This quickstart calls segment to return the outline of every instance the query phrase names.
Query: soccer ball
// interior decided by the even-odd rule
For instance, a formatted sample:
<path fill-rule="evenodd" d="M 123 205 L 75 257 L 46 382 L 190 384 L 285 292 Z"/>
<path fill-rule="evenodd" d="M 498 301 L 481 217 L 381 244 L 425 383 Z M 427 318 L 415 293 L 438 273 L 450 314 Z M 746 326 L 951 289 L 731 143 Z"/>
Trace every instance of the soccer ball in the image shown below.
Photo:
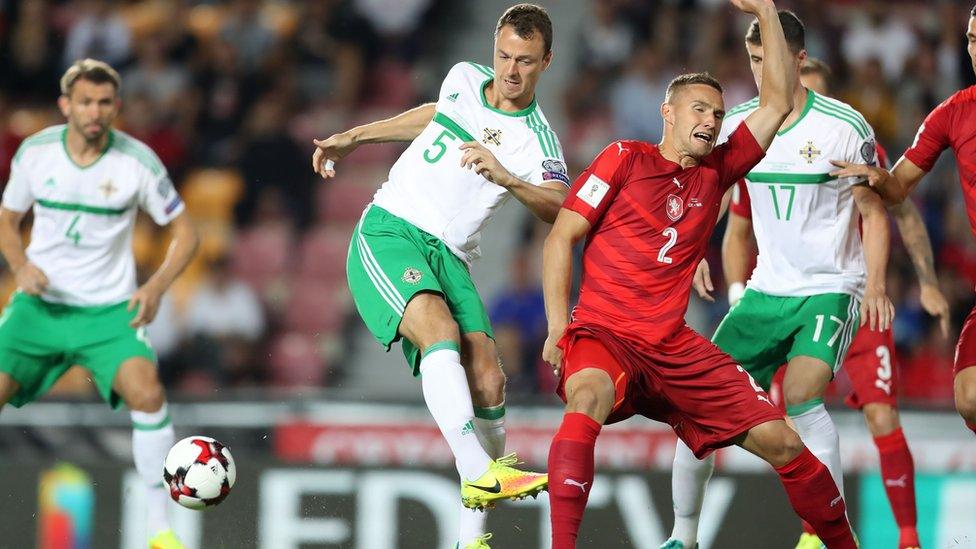
<path fill-rule="evenodd" d="M 185 507 L 197 510 L 216 505 L 223 501 L 229 493 L 236 480 L 236 467 L 229 449 L 213 438 L 198 435 L 185 438 L 176 443 L 170 450 L 165 458 L 163 475 L 173 500 Z"/>

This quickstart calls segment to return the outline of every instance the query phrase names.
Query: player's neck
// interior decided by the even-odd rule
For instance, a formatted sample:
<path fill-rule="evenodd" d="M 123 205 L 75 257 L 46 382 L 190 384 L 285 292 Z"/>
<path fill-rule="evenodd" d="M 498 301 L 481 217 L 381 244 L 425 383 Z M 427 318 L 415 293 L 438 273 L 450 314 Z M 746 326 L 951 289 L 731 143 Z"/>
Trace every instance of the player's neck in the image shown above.
<path fill-rule="evenodd" d="M 85 167 L 93 163 L 99 159 L 105 151 L 110 137 L 110 132 L 106 132 L 99 139 L 92 141 L 87 140 L 80 132 L 74 131 L 69 124 L 65 138 L 65 146 L 66 152 L 76 165 Z"/>
<path fill-rule="evenodd" d="M 529 107 L 533 103 L 534 94 L 527 93 L 515 100 L 508 100 L 495 90 L 494 79 L 485 86 L 483 91 L 485 99 L 490 106 L 498 110 L 509 112 L 516 112 L 521 111 Z"/>
<path fill-rule="evenodd" d="M 699 159 L 684 152 L 678 150 L 675 146 L 673 140 L 666 136 L 658 146 L 659 152 L 665 159 L 677 164 L 683 169 L 694 167 L 699 165 Z"/>
<path fill-rule="evenodd" d="M 794 105 L 793 109 L 781 125 L 780 130 L 781 130 L 791 127 L 801 117 L 807 106 L 809 91 L 798 82 L 795 89 L 793 99 Z"/>

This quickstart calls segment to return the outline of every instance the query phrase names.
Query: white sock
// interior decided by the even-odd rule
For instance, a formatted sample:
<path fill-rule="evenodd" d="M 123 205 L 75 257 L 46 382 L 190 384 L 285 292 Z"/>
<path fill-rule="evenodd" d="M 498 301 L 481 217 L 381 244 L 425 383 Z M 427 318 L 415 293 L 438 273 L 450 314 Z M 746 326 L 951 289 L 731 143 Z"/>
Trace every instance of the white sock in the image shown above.
<path fill-rule="evenodd" d="M 504 455 L 505 443 L 505 415 L 504 403 L 495 406 L 475 409 L 475 416 L 474 420 L 475 432 L 481 445 L 493 460 Z M 459 529 L 459 547 L 463 548 L 485 533 L 485 528 L 487 513 L 473 509 L 469 509 L 461 505 Z"/>
<path fill-rule="evenodd" d="M 676 445 L 675 455 L 672 472 L 672 492 L 674 516 L 674 525 L 671 538 L 681 541 L 687 549 L 694 548 L 697 542 L 698 527 L 706 486 L 713 471 L 715 458 L 713 453 L 703 460 L 699 460 L 683 441 L 679 439 Z"/>
<path fill-rule="evenodd" d="M 801 440 L 818 459 L 827 466 L 841 495 L 844 496 L 843 481 L 843 474 L 840 457 L 839 438 L 836 428 L 822 401 L 818 399 L 807 403 L 787 407 L 788 414 L 793 421 Z"/>
<path fill-rule="evenodd" d="M 133 427 L 132 441 L 134 462 L 146 490 L 146 506 L 147 514 L 146 531 L 149 536 L 170 528 L 167 512 L 170 498 L 167 490 L 163 483 L 163 471 L 165 456 L 175 441 L 174 432 L 166 403 L 159 410 L 151 413 L 130 411 Z"/>
<path fill-rule="evenodd" d="M 491 460 L 475 434 L 473 405 L 465 372 L 461 364 L 459 352 L 451 348 L 440 348 L 425 355 L 422 359 L 420 365 L 424 398 L 430 412 L 455 456 L 457 468 L 462 480 L 476 480 L 487 471 Z"/>

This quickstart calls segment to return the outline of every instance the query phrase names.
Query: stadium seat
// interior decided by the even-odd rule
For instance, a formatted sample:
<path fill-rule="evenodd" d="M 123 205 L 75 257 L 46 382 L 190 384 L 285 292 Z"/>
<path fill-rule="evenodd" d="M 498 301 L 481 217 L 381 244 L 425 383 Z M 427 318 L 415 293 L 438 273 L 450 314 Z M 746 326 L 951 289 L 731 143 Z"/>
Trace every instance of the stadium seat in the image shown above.
<path fill-rule="evenodd" d="M 234 207 L 244 192 L 244 185 L 243 180 L 239 172 L 233 169 L 217 169 L 210 168 L 195 171 L 187 176 L 180 191 L 189 212 L 195 220 L 204 221 L 211 220 L 229 223 L 233 221 Z"/>
<path fill-rule="evenodd" d="M 232 269 L 236 276 L 248 283 L 262 296 L 271 281 L 287 272 L 289 260 L 292 254 L 292 236 L 289 226 L 283 223 L 259 225 L 243 232 L 232 249 Z"/>
<path fill-rule="evenodd" d="M 285 311 L 284 324 L 287 329 L 311 335 L 322 336 L 333 333 L 341 327 L 348 310 L 348 302 L 345 298 L 345 293 L 340 290 L 337 284 L 314 279 L 296 279 L 291 282 L 291 295 Z"/>
<path fill-rule="evenodd" d="M 274 385 L 289 387 L 324 384 L 326 377 L 326 365 L 319 354 L 315 338 L 306 334 L 295 332 L 287 332 L 278 336 L 272 343 L 270 348 L 271 380 Z"/>
<path fill-rule="evenodd" d="M 307 279 L 318 279 L 324 282 L 334 283 L 344 281 L 345 271 L 345 260 L 349 244 L 350 236 L 347 231 L 318 227 L 309 231 L 300 245 L 298 276 Z"/>
<path fill-rule="evenodd" d="M 354 173 L 344 174 L 334 182 L 330 182 L 320 187 L 317 196 L 317 206 L 316 210 L 319 223 L 342 226 L 354 225 L 358 221 L 364 208 L 372 199 L 378 186 L 379 181 L 372 185 L 362 182 L 364 177 L 368 177 L 366 172 L 358 171 Z"/>
<path fill-rule="evenodd" d="M 383 59 L 372 71 L 372 81 L 369 87 L 373 91 L 367 101 L 370 106 L 402 109 L 403 105 L 410 105 L 416 102 L 416 91 L 413 81 L 413 75 L 410 67 L 402 63 L 389 59 Z"/>

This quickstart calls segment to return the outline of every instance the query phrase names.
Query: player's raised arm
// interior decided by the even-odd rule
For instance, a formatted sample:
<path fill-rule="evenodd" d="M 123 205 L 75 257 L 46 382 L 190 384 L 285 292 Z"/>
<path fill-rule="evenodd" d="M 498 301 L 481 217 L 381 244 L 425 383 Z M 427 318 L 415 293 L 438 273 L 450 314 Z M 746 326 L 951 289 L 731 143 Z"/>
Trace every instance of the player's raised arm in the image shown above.
<path fill-rule="evenodd" d="M 363 144 L 411 141 L 416 138 L 431 121 L 436 111 L 436 103 L 427 103 L 390 118 L 355 127 L 344 132 L 335 134 L 325 139 L 312 141 L 316 147 L 312 159 L 312 170 L 324 178 L 335 177 L 335 172 L 332 167 L 326 167 L 326 161 L 338 161 Z"/>
<path fill-rule="evenodd" d="M 759 108 L 750 114 L 744 121 L 755 139 L 764 150 L 768 148 L 780 126 L 793 109 L 794 88 L 797 82 L 797 66 L 787 44 L 775 4 L 770 0 L 731 0 L 733 5 L 745 12 L 755 15 L 759 22 L 764 52 L 762 75 L 759 97 Z"/>
<path fill-rule="evenodd" d="M 553 366 L 554 372 L 558 375 L 563 353 L 556 345 L 569 323 L 569 298 L 572 274 L 572 247 L 587 234 L 591 226 L 588 220 L 577 212 L 563 208 L 559 211 L 552 229 L 545 241 L 543 253 L 543 287 L 545 306 L 548 323 L 548 336 L 544 346 L 543 359 Z"/>

